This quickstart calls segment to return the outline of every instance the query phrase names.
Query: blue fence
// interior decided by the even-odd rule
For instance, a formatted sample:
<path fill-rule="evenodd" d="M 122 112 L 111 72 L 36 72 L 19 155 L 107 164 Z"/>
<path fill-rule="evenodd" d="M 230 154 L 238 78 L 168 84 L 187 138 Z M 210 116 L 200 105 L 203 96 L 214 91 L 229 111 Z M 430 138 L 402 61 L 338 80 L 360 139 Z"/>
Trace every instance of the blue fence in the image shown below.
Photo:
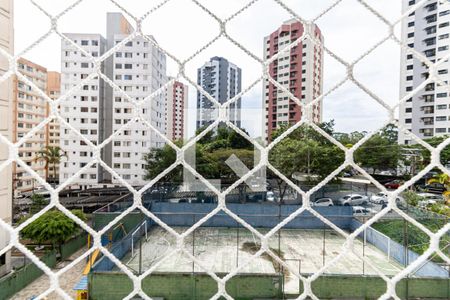
<path fill-rule="evenodd" d="M 265 228 L 273 228 L 299 208 L 297 205 L 272 205 L 248 204 L 227 204 L 227 208 L 254 227 Z M 217 204 L 197 203 L 199 204 L 181 203 L 153 203 L 150 208 L 150 211 L 160 218 L 164 222 L 170 226 L 191 226 L 216 208 Z M 346 229 L 350 228 L 352 217 L 352 208 L 345 206 L 336 206 L 332 207 L 315 207 L 314 209 L 323 216 L 341 228 Z M 303 212 L 286 225 L 284 228 L 293 229 L 319 229 L 329 227 L 315 216 L 308 212 Z M 237 221 L 221 211 L 206 221 L 202 226 L 213 227 L 234 227 L 241 226 Z"/>
<path fill-rule="evenodd" d="M 397 262 L 404 266 L 408 263 L 409 264 L 416 260 L 420 255 L 415 252 L 408 249 L 407 252 L 404 246 L 398 243 L 371 227 L 366 229 L 366 241 L 379 249 L 388 255 Z M 431 262 L 427 262 L 414 272 L 415 275 L 423 277 L 436 277 L 449 278 L 449 272 L 435 263 Z M 353 231 L 362 226 L 362 223 L 355 219 L 352 219 L 351 224 L 351 230 Z M 359 236 L 360 238 L 364 238 L 364 233 L 362 232 Z"/>

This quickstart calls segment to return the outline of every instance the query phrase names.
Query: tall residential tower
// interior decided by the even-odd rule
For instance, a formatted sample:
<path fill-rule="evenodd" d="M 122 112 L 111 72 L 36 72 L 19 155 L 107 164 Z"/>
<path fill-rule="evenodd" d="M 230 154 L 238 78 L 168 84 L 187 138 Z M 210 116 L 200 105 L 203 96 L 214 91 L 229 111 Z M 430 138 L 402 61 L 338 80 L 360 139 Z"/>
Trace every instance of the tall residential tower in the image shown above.
<path fill-rule="evenodd" d="M 220 103 L 222 104 L 239 94 L 241 92 L 242 78 L 242 72 L 240 68 L 223 57 L 213 57 L 197 71 L 197 82 L 203 89 Z M 214 104 L 198 91 L 197 96 L 197 129 L 210 124 L 214 122 L 215 117 Z M 229 114 L 229 118 L 232 123 L 241 128 L 241 101 L 240 97 L 237 101 L 230 105 Z"/>
<path fill-rule="evenodd" d="M 134 106 L 119 91 L 115 90 L 106 81 L 96 78 L 87 83 L 67 101 L 61 102 L 61 113 L 68 121 L 94 144 L 101 143 L 129 122 L 134 116 Z M 151 35 L 146 38 L 137 37 L 124 45 L 106 60 L 101 67 L 102 72 L 133 99 L 137 101 L 142 101 L 166 83 L 166 56 L 151 43 L 155 41 Z M 163 140 L 142 121 L 131 123 L 102 149 L 101 159 L 131 185 L 144 185 L 145 163 L 143 156 L 153 147 L 163 147 Z M 100 56 L 122 41 L 135 30 L 121 13 L 107 13 L 107 34 L 106 39 L 99 34 L 67 34 L 70 39 L 95 57 Z M 65 93 L 94 71 L 94 65 L 75 48 L 68 43 L 62 42 L 62 92 Z M 67 153 L 69 160 L 60 166 L 60 181 L 65 181 L 91 160 L 92 150 L 65 127 L 64 137 L 61 137 L 61 146 Z M 140 114 L 143 120 L 165 135 L 166 125 L 165 111 L 166 107 L 164 90 L 152 99 L 148 99 L 140 107 Z M 108 172 L 97 165 L 83 173 L 79 181 L 82 187 L 94 186 L 98 183 L 120 183 Z"/>
<path fill-rule="evenodd" d="M 322 94 L 323 84 L 323 37 L 319 28 L 314 25 L 312 34 L 319 43 L 316 44 L 307 39 L 283 54 L 269 65 L 269 72 L 272 78 L 282 85 L 296 97 L 306 103 L 310 102 Z M 280 125 L 291 125 L 300 121 L 305 112 L 290 98 L 287 93 L 280 90 L 272 83 L 266 80 L 263 87 L 263 103 L 264 111 L 263 126 L 264 130 L 263 135 L 265 140 L 269 143 L 273 131 L 277 129 Z M 291 20 L 286 22 L 279 28 L 268 36 L 264 38 L 264 58 L 267 59 L 275 55 L 281 50 L 302 36 L 304 29 L 303 25 L 299 21 Z M 311 109 L 309 119 L 315 122 L 321 122 L 322 118 L 322 102 L 317 102 Z"/>
<path fill-rule="evenodd" d="M 13 0 L 1 0 L 0 3 L 0 29 L 0 47 L 11 54 L 13 54 L 14 39 L 13 28 Z M 11 77 L 10 79 L 0 83 L 0 133 L 6 137 L 11 138 L 12 132 L 11 128 L 12 122 L 12 99 L 13 81 Z M 12 176 L 11 167 L 8 166 L 0 172 L 0 218 L 7 223 L 12 223 Z M 0 255 L 0 277 L 12 270 L 11 269 L 10 251 Z M 9 241 L 9 234 L 4 230 L 0 228 L 0 249 L 3 249 Z M 8 60 L 4 57 L 0 55 L 0 76 L 8 70 L 9 66 Z M 0 143 L 0 163 L 9 158 L 8 150 L 6 146 Z"/>
<path fill-rule="evenodd" d="M 436 0 L 430 0 L 402 21 L 402 42 L 426 56 L 430 61 L 435 62 L 449 54 L 450 38 L 450 9 L 449 5 Z M 440 85 L 434 82 L 428 84 L 399 107 L 399 124 L 421 138 L 428 138 L 450 133 L 450 102 L 448 85 Z M 401 61 L 400 97 L 402 98 L 409 92 L 415 89 L 429 77 L 429 71 L 427 66 L 417 59 L 406 49 L 402 48 Z M 437 73 L 441 80 L 448 83 L 450 79 L 449 71 L 450 63 L 448 59 L 438 66 Z M 412 144 L 411 138 L 399 131 L 399 142 L 403 144 Z M 403 11 L 408 10 L 416 1 L 403 0 Z"/>

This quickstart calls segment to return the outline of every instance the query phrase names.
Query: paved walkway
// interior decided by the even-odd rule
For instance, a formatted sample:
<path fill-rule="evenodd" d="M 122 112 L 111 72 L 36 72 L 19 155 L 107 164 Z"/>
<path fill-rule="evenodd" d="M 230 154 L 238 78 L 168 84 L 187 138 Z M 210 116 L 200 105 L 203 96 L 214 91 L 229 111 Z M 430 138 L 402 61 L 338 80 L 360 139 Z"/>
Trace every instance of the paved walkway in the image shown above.
<path fill-rule="evenodd" d="M 60 284 L 66 293 L 74 299 L 76 298 L 76 294 L 73 288 L 77 282 L 81 279 L 82 272 L 85 265 L 84 259 L 83 261 L 74 266 L 63 274 L 60 278 Z M 45 275 L 43 275 L 37 279 L 11 298 L 11 300 L 26 300 L 30 299 L 34 296 L 37 296 L 46 290 L 49 286 L 49 278 Z M 62 268 L 67 265 L 73 260 L 81 255 L 86 251 L 86 248 L 82 248 L 66 260 L 61 262 L 57 264 L 53 270 L 56 271 Z M 63 299 L 59 294 L 52 292 L 47 298 L 49 300 Z"/>

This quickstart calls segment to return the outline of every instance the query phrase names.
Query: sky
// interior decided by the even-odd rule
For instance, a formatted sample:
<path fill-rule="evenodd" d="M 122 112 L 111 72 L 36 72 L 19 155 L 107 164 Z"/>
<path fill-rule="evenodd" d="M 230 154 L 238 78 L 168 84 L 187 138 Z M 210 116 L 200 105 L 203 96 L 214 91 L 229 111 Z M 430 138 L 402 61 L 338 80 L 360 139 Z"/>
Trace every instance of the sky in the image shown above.
<path fill-rule="evenodd" d="M 170 0 L 149 15 L 143 24 L 143 31 L 154 36 L 161 47 L 183 61 L 190 57 L 220 33 L 219 24 L 208 14 L 190 0 Z M 323 101 L 323 121 L 335 120 L 335 130 L 341 132 L 377 130 L 388 118 L 388 114 L 378 103 L 349 81 L 334 90 L 335 85 L 346 77 L 346 68 L 326 53 L 324 59 L 324 93 L 333 90 Z M 323 34 L 326 48 L 348 62 L 353 62 L 388 34 L 388 27 L 356 0 L 342 0 L 337 6 L 316 20 Z M 293 17 L 290 13 L 273 0 L 259 0 L 227 23 L 227 33 L 255 55 L 263 58 L 263 38 L 274 31 L 285 21 Z M 353 76 L 390 105 L 394 105 L 399 99 L 400 48 L 395 42 L 389 40 L 355 65 Z M 106 35 L 106 12 L 120 12 L 121 10 L 109 0 L 84 0 L 64 15 L 58 22 L 59 31 L 65 33 L 98 33 Z M 186 75 L 195 82 L 197 68 L 214 56 L 222 56 L 242 68 L 242 85 L 244 90 L 262 75 L 261 65 L 228 40 L 223 37 L 199 53 L 186 64 Z M 15 54 L 20 53 L 47 32 L 50 26 L 50 20 L 28 0 L 15 0 Z M 262 84 L 258 83 L 242 97 L 243 115 L 249 117 L 243 119 L 243 126 L 254 138 L 262 135 Z M 60 71 L 60 37 L 53 34 L 38 45 L 21 56 L 52 70 Z M 284 0 L 285 4 L 303 19 L 313 20 L 335 0 Z M 199 0 L 199 2 L 220 18 L 226 19 L 251 1 L 245 0 Z M 396 21 L 401 15 L 401 0 L 365 0 L 390 21 Z M 118 4 L 135 16 L 140 16 L 164 1 L 116 0 Z M 34 0 L 48 13 L 56 15 L 76 1 L 66 0 Z M 177 65 L 167 58 L 167 75 L 177 75 Z M 196 105 L 196 89 L 190 85 L 189 107 L 193 109 Z M 194 131 L 194 119 L 190 117 L 189 130 L 191 135 Z M 399 36 L 399 24 L 395 32 Z"/>

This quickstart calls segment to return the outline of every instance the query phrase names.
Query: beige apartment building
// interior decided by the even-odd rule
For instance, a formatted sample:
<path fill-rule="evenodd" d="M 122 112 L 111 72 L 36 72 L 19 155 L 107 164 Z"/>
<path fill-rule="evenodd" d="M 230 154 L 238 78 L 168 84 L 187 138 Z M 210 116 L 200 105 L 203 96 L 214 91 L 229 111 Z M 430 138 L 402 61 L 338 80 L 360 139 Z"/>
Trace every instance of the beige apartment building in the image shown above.
<path fill-rule="evenodd" d="M 14 76 L 13 95 L 13 121 L 12 132 L 13 141 L 17 142 L 33 128 L 40 124 L 47 116 L 47 101 L 43 98 L 25 82 L 21 80 L 18 76 Z M 45 161 L 41 160 L 36 160 L 36 154 L 46 146 L 47 136 L 47 127 L 43 127 L 25 142 L 19 149 L 19 157 L 41 177 L 46 179 L 46 172 Z M 20 58 L 18 62 L 18 71 L 24 75 L 40 89 L 45 92 L 47 88 L 47 69 L 26 59 Z M 37 182 L 32 175 L 26 172 L 24 168 L 17 164 L 13 164 L 13 181 L 14 197 L 20 193 L 33 191 L 38 186 Z"/>
<path fill-rule="evenodd" d="M 13 41 L 14 36 L 13 31 L 13 0 L 0 0 L 0 47 L 12 54 L 14 42 Z M 11 111 L 12 95 L 12 79 L 0 83 L 0 133 L 6 137 L 11 138 L 12 110 Z M 11 168 L 9 167 L 0 172 L 0 204 L 0 218 L 7 223 L 11 223 L 12 215 L 12 184 Z M 10 253 L 8 252 L 0 256 L 0 276 L 9 272 L 11 268 L 10 257 Z M 4 248 L 7 244 L 9 240 L 8 234 L 2 229 L 0 229 L 0 249 Z M 0 75 L 4 74 L 8 69 L 8 60 L 4 57 L 0 55 Z M 4 145 L 0 144 L 0 163 L 8 158 L 8 148 Z"/>

